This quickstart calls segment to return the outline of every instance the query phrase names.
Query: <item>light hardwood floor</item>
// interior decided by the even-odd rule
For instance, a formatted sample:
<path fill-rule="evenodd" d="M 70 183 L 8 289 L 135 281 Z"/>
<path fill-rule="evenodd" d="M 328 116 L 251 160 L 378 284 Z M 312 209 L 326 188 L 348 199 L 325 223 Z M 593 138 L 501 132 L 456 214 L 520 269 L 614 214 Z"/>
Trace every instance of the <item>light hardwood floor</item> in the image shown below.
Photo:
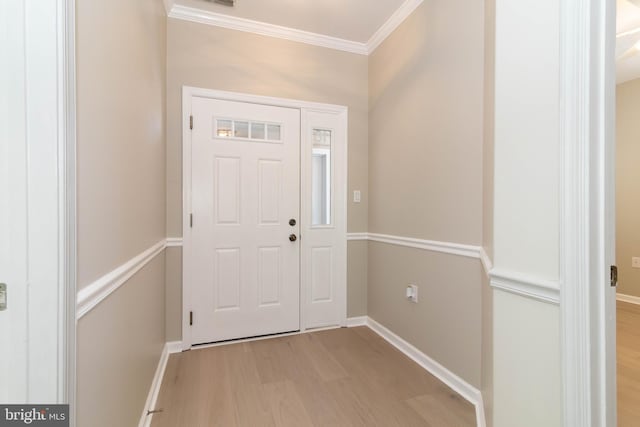
<path fill-rule="evenodd" d="M 390 426 L 470 427 L 476 425 L 474 406 L 469 403 L 366 327 L 337 329 L 189 351 L 170 356 L 156 407 L 164 411 L 153 416 L 152 427 L 267 426 Z"/>
<path fill-rule="evenodd" d="M 635 427 L 640 426 L 640 306 L 633 304 L 617 301 L 617 382 L 618 404 L 618 427 Z"/>

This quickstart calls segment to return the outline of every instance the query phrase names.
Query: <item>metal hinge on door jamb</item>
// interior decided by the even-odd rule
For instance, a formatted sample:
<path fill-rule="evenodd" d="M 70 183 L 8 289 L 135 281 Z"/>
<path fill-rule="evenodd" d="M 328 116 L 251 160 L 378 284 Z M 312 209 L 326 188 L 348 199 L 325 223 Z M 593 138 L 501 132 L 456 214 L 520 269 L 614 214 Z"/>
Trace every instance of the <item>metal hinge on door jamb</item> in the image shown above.
<path fill-rule="evenodd" d="M 193 117 L 194 116 L 190 115 L 190 129 L 193 130 Z"/>
<path fill-rule="evenodd" d="M 190 311 L 189 318 L 189 325 L 192 326 L 193 324 L 193 311 Z"/>

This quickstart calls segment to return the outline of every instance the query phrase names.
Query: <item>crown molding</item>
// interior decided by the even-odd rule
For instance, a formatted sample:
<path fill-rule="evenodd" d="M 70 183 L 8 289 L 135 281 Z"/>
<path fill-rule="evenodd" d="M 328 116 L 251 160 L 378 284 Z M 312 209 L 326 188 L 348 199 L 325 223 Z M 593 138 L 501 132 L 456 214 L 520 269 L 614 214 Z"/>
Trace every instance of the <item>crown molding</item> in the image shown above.
<path fill-rule="evenodd" d="M 356 42 L 300 30 L 232 16 L 212 12 L 180 5 L 174 4 L 168 14 L 169 17 L 209 25 L 246 32 L 288 40 L 323 47 L 364 55 L 368 55 L 367 45 L 364 43 Z"/>
<path fill-rule="evenodd" d="M 366 45 L 367 50 L 367 54 L 371 54 L 378 47 L 415 11 L 417 7 L 423 3 L 423 0 L 406 0 L 379 29 L 374 34 L 369 40 Z"/>
<path fill-rule="evenodd" d="M 176 0 L 163 0 L 164 5 L 167 16 L 169 16 L 174 5 L 175 1 Z"/>
<path fill-rule="evenodd" d="M 366 43 L 358 42 L 277 25 L 232 16 L 213 12 L 191 7 L 175 4 L 175 0 L 163 0 L 168 17 L 208 25 L 293 41 L 367 56 L 371 54 L 383 41 L 393 33 L 416 8 L 422 4 L 424 0 L 406 0 L 374 34 Z"/>

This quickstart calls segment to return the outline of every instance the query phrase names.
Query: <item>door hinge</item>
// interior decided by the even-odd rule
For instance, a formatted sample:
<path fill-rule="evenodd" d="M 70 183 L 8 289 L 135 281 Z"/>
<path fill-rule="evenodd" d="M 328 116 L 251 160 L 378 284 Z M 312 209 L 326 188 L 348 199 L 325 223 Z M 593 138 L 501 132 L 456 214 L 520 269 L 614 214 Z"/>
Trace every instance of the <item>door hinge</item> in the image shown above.
<path fill-rule="evenodd" d="M 193 127 L 193 117 L 194 116 L 190 115 L 190 128 L 192 131 Z"/>
<path fill-rule="evenodd" d="M 611 287 L 615 287 L 617 286 L 618 278 L 618 271 L 617 266 L 613 265 L 612 265 L 610 269 L 610 285 Z"/>
<path fill-rule="evenodd" d="M 190 311 L 189 318 L 189 323 L 191 327 L 193 324 L 193 311 Z"/>
<path fill-rule="evenodd" d="M 190 228 L 194 227 L 193 226 L 193 215 L 191 212 L 190 217 Z"/>

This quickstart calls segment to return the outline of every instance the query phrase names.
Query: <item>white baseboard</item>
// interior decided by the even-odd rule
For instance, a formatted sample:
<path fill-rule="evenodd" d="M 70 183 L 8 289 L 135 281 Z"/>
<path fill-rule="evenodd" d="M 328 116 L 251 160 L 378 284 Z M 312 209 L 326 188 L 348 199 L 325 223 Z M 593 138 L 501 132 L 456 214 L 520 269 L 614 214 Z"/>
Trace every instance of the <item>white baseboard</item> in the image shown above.
<path fill-rule="evenodd" d="M 369 317 L 367 319 L 367 326 L 407 356 L 444 383 L 476 407 L 475 408 L 477 423 L 477 427 L 486 427 L 483 399 L 480 391 L 450 371 L 406 341 L 373 319 Z"/>
<path fill-rule="evenodd" d="M 164 347 L 155 373 L 147 399 L 145 405 L 139 424 L 139 427 L 150 427 L 153 415 L 153 414 L 147 415 L 148 411 L 155 409 L 162 382 L 169 357 L 170 354 L 177 353 L 182 351 L 182 342 L 167 342 Z"/>
<path fill-rule="evenodd" d="M 640 297 L 629 295 L 618 293 L 616 295 L 616 299 L 619 301 L 633 304 L 637 304 L 640 305 Z"/>
<path fill-rule="evenodd" d="M 359 317 L 355 317 L 347 318 L 346 326 L 349 327 L 366 326 L 367 324 L 368 317 L 366 316 L 361 316 Z"/>

